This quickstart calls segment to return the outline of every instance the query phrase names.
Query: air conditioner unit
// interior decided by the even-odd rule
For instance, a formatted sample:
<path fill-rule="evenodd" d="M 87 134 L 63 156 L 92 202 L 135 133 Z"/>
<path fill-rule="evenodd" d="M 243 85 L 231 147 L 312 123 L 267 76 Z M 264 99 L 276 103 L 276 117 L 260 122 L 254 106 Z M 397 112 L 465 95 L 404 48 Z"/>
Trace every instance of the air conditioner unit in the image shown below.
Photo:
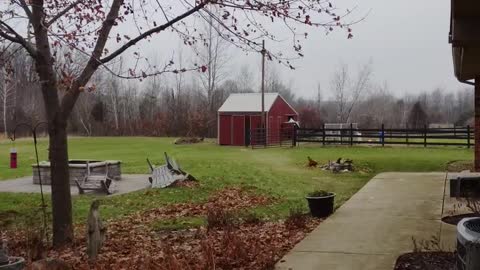
<path fill-rule="evenodd" d="M 457 228 L 457 255 L 456 262 L 457 270 L 480 270 L 480 218 L 465 218 L 458 223 Z"/>

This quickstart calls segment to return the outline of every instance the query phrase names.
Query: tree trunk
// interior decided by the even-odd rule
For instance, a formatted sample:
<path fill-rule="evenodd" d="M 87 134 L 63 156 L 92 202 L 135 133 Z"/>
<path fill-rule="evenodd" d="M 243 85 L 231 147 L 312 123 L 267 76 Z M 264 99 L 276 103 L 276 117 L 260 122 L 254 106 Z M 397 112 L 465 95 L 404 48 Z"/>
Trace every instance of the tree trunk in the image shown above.
<path fill-rule="evenodd" d="M 475 152 L 474 150 L 475 155 L 474 160 L 474 168 L 476 172 L 480 172 L 480 76 L 478 76 L 475 80 L 475 92 L 474 97 L 475 103 L 474 105 L 475 109 L 475 113 L 474 124 L 475 122 L 474 131 L 474 140 L 475 144 L 474 146 Z"/>
<path fill-rule="evenodd" d="M 7 119 L 7 86 L 5 82 L 3 97 L 2 95 L 3 101 L 3 122 L 4 132 L 5 138 L 8 138 L 8 134 Z"/>
<path fill-rule="evenodd" d="M 67 243 L 71 243 L 73 240 L 72 213 L 72 208 L 69 177 L 68 156 L 67 131 L 66 130 L 67 124 L 65 119 L 57 119 L 63 117 L 57 117 L 52 124 L 49 120 L 49 144 L 50 150 L 49 154 L 51 164 L 52 192 L 53 233 L 53 243 L 54 247 L 60 247 Z"/>
<path fill-rule="evenodd" d="M 56 79 L 52 64 L 46 59 L 52 59 L 46 57 L 42 58 L 38 57 L 36 64 L 36 70 L 42 82 L 41 88 L 48 121 L 49 139 L 49 158 L 51 165 L 51 188 L 52 192 L 51 197 L 52 204 L 53 230 L 53 247 L 58 248 L 73 241 L 72 208 L 69 178 L 68 156 L 67 143 L 67 120 L 71 111 L 62 111 L 60 105 Z"/>

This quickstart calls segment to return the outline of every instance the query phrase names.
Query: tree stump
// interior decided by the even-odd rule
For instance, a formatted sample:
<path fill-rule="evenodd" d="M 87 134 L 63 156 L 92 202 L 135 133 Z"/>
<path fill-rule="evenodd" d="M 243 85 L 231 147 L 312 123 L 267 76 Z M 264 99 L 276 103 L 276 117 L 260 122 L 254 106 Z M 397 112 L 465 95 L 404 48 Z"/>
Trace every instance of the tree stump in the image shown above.
<path fill-rule="evenodd" d="M 87 222 L 88 226 L 87 235 L 87 253 L 91 261 L 96 260 L 105 239 L 106 229 L 103 224 L 100 217 L 98 209 L 100 204 L 98 200 L 92 202 L 89 213 Z"/>

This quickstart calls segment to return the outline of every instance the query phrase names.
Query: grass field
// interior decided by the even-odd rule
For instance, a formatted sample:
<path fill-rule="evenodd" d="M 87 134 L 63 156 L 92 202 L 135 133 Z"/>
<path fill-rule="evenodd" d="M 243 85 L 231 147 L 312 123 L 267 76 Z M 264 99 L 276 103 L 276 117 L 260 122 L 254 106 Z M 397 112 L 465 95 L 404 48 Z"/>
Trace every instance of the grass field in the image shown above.
<path fill-rule="evenodd" d="M 304 196 L 315 189 L 325 189 L 337 193 L 336 203 L 338 207 L 349 198 L 373 176 L 378 173 L 388 171 L 443 171 L 447 162 L 455 160 L 472 160 L 473 151 L 465 148 L 447 147 L 434 148 L 404 147 L 322 147 L 315 145 L 308 145 L 292 148 L 258 149 L 254 150 L 242 147 L 219 147 L 213 141 L 192 145 L 173 145 L 173 138 L 117 137 L 100 137 L 96 138 L 69 138 L 69 158 L 82 159 L 117 159 L 123 161 L 122 168 L 123 173 L 148 173 L 146 158 L 158 163 L 163 163 L 163 151 L 167 152 L 178 160 L 184 169 L 196 176 L 202 184 L 196 188 L 171 188 L 138 192 L 105 198 L 101 207 L 103 216 L 107 218 L 116 218 L 134 211 L 142 210 L 179 202 L 204 200 L 214 191 L 226 186 L 244 186 L 254 188 L 255 192 L 263 193 L 280 199 L 277 204 L 251 210 L 266 218 L 281 218 L 288 214 L 290 207 L 306 207 Z M 23 139 L 13 144 L 7 140 L 0 141 L 0 180 L 31 175 L 31 165 L 34 161 L 33 143 L 29 140 Z M 40 196 L 36 194 L 24 194 L 0 193 L 0 213 L 7 211 L 17 211 L 21 217 L 35 211 L 40 203 Z M 360 169 L 353 173 L 334 174 L 316 169 L 309 169 L 305 167 L 307 155 L 323 164 L 340 157 L 353 159 L 355 164 Z M 90 202 L 95 196 L 74 196 L 74 217 L 76 222 L 81 222 L 85 219 Z M 18 150 L 19 168 L 15 170 L 9 169 L 9 149 L 14 146 Z M 46 159 L 48 146 L 46 140 L 40 140 L 39 149 L 41 158 Z"/>

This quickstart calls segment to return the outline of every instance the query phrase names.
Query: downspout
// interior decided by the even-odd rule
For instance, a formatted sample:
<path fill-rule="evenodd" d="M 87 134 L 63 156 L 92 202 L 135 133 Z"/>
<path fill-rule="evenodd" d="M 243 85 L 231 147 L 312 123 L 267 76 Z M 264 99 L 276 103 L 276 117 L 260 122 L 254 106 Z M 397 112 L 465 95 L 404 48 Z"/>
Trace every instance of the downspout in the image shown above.
<path fill-rule="evenodd" d="M 477 76 L 475 79 L 474 110 L 474 164 L 474 168 L 475 172 L 480 172 L 480 76 Z"/>

